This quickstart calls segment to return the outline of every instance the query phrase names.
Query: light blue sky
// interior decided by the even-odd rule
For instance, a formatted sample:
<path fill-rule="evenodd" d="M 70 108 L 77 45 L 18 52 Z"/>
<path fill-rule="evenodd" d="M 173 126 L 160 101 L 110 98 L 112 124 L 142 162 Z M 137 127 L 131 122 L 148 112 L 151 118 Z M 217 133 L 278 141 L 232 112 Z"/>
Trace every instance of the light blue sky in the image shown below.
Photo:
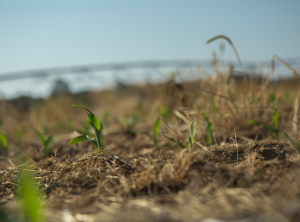
<path fill-rule="evenodd" d="M 4 72 L 31 69 L 84 64 L 155 59 L 210 59 L 213 51 L 218 51 L 219 43 L 217 41 L 206 46 L 205 41 L 218 34 L 223 34 L 229 36 L 235 44 L 242 60 L 246 61 L 269 60 L 275 53 L 283 58 L 300 56 L 300 0 L 279 1 L 275 0 L 253 0 L 249 1 L 215 0 L 200 1 L 182 0 L 151 0 L 147 1 L 139 0 L 114 1 L 66 0 L 0 0 L 0 74 Z M 235 59 L 232 49 L 226 44 L 225 59 Z"/>

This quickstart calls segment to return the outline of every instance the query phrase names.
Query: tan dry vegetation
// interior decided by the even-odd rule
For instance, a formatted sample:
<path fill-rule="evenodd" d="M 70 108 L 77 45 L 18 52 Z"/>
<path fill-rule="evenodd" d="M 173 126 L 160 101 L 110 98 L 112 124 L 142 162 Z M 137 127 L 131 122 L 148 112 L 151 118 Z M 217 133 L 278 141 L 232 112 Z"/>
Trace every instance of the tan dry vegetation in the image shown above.
<path fill-rule="evenodd" d="M 283 130 L 299 141 L 299 116 L 298 107 L 300 83 L 299 79 L 274 82 L 255 76 L 239 79 L 232 77 L 232 66 L 223 74 L 215 63 L 216 73 L 214 77 L 200 81 L 176 83 L 170 80 L 163 84 L 123 87 L 118 91 L 88 92 L 73 96 L 69 95 L 29 102 L 24 111 L 18 105 L 19 101 L 1 101 L 0 109 L 3 122 L 2 129 L 8 133 L 10 149 L 7 153 L 3 153 L 0 160 L 1 172 L 0 199 L 3 207 L 9 212 L 15 212 L 17 202 L 13 192 L 17 188 L 16 184 L 17 172 L 22 160 L 24 150 L 29 154 L 36 174 L 36 180 L 44 191 L 48 221 L 213 221 L 208 218 L 233 221 L 300 221 L 300 204 L 299 179 L 300 159 L 294 148 L 280 136 Z M 148 137 L 135 132 L 140 131 L 152 132 L 152 127 L 163 104 L 173 111 L 168 125 L 177 132 L 179 137 L 165 124 L 161 123 L 160 132 L 186 143 L 186 136 L 192 120 L 197 116 L 197 129 L 194 148 L 192 154 L 175 144 L 157 151 Z M 110 115 L 104 129 L 104 153 L 94 152 L 91 144 L 87 142 L 71 145 L 67 144 L 74 135 L 73 130 L 80 128 L 80 121 L 86 122 L 86 113 L 82 110 L 71 106 L 71 104 L 85 105 L 101 119 L 107 110 Z M 51 157 L 45 159 L 41 151 L 43 147 L 33 129 L 41 130 L 46 125 L 55 138 L 51 146 Z M 277 104 L 279 113 L 278 128 L 278 139 L 274 139 L 268 131 L 262 127 L 247 123 L 251 118 L 271 126 L 272 122 L 272 107 Z M 210 147 L 204 140 L 206 134 L 202 112 L 207 114 L 213 126 L 215 145 Z M 12 143 L 15 130 L 23 132 L 20 147 Z M 138 119 L 134 126 L 125 125 L 124 116 L 129 122 L 134 113 Z M 168 141 L 163 136 L 159 136 L 158 141 L 159 148 Z M 73 122 L 72 128 L 68 125 L 67 118 L 71 118 Z M 271 93 L 275 94 L 275 101 L 270 101 Z M 142 108 L 137 108 L 138 101 L 142 101 Z"/>

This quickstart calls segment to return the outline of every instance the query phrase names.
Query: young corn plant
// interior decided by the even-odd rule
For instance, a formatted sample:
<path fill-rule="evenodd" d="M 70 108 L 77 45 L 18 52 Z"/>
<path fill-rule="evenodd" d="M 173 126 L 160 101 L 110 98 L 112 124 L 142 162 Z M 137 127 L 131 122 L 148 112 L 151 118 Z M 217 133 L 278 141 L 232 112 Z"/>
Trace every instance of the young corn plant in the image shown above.
<path fill-rule="evenodd" d="M 196 131 L 196 117 L 195 117 L 191 125 L 190 132 L 190 134 L 188 134 L 188 147 L 190 152 L 192 152 L 193 149 L 194 139 Z M 172 141 L 173 142 L 177 143 L 182 149 L 186 148 L 185 145 L 180 142 L 181 141 L 176 140 L 173 138 L 168 137 L 162 134 L 164 137 Z"/>
<path fill-rule="evenodd" d="M 299 155 L 300 153 L 300 145 L 297 141 L 290 137 L 287 133 L 284 132 L 282 133 L 284 138 L 291 143 L 291 144 L 295 149 L 298 153 Z"/>
<path fill-rule="evenodd" d="M 213 127 L 207 115 L 205 115 L 207 114 L 203 112 L 202 114 L 204 118 L 205 122 L 205 126 L 207 134 L 207 139 L 206 137 L 205 142 L 209 143 L 212 147 L 214 145 L 213 136 Z"/>
<path fill-rule="evenodd" d="M 48 129 L 46 128 L 44 128 L 44 133 L 42 133 L 36 130 L 36 132 L 38 135 L 40 139 L 44 146 L 44 157 L 47 158 L 50 154 L 50 145 L 53 139 L 53 136 L 52 135 L 48 133 Z"/>
<path fill-rule="evenodd" d="M 0 148 L 1 146 L 4 150 L 4 152 L 7 152 L 8 150 L 8 146 L 6 134 L 4 130 L 0 130 Z"/>
<path fill-rule="evenodd" d="M 18 199 L 19 199 L 20 203 L 20 207 L 23 214 L 26 218 L 26 221 L 35 222 L 41 222 L 45 221 L 44 214 L 44 208 L 41 202 L 42 200 L 42 193 L 37 184 L 34 180 L 34 175 L 32 174 L 32 170 L 24 169 L 19 170 L 18 183 L 20 190 L 15 194 Z"/>
<path fill-rule="evenodd" d="M 7 152 L 8 148 L 6 133 L 4 130 L 0 129 L 0 147 L 1 147 L 3 148 L 5 153 Z M 2 120 L 0 117 L 0 128 L 2 125 Z"/>
<path fill-rule="evenodd" d="M 145 131 L 138 132 L 146 135 L 153 141 L 153 143 L 154 145 L 157 150 L 160 150 L 160 148 L 159 148 L 157 143 L 158 133 L 161 121 L 160 117 L 159 119 L 158 117 L 152 129 L 153 133 L 153 136 L 148 133 L 149 132 L 143 132 Z"/>
<path fill-rule="evenodd" d="M 102 146 L 103 136 L 102 132 L 103 128 L 103 124 L 99 122 L 98 118 L 89 110 L 85 107 L 84 106 L 72 105 L 86 110 L 87 111 L 87 115 L 88 121 L 90 125 L 94 130 L 95 134 L 95 138 L 91 138 L 89 134 L 87 134 L 81 135 L 73 139 L 69 142 L 69 145 L 74 144 L 81 142 L 83 142 L 89 140 L 94 145 L 95 149 L 101 152 L 102 152 L 101 148 Z"/>
<path fill-rule="evenodd" d="M 191 125 L 190 134 L 188 134 L 188 144 L 189 150 L 191 153 L 193 149 L 194 139 L 196 131 L 196 118 L 195 118 L 192 123 Z"/>
<path fill-rule="evenodd" d="M 163 118 L 168 122 L 169 122 L 171 117 L 172 111 L 173 110 L 171 110 L 165 106 L 163 106 L 165 105 L 161 106 L 161 110 L 160 113 Z"/>
<path fill-rule="evenodd" d="M 17 146 L 20 146 L 21 142 L 21 131 L 20 130 L 16 130 L 14 134 L 14 141 Z"/>
<path fill-rule="evenodd" d="M 262 126 L 268 131 L 269 131 L 272 136 L 276 139 L 279 137 L 277 136 L 278 130 L 278 118 L 279 116 L 278 109 L 276 106 L 273 110 L 272 126 L 271 127 L 265 124 L 255 120 L 250 120 L 247 122 L 254 124 L 254 125 L 258 125 Z"/>

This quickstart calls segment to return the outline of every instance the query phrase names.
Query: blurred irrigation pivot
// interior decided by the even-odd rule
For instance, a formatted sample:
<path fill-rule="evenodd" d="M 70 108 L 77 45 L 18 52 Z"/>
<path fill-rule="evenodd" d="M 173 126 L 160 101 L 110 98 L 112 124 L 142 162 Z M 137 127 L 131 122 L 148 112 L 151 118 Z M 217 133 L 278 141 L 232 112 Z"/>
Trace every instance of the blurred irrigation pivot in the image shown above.
<path fill-rule="evenodd" d="M 181 68 L 204 67 L 211 67 L 212 65 L 211 60 L 156 60 L 152 61 L 143 61 L 121 62 L 111 63 L 82 65 L 61 67 L 57 67 L 41 69 L 37 69 L 20 71 L 12 72 L 0 73 L 0 82 L 7 81 L 17 80 L 31 78 L 42 78 L 50 76 L 70 74 L 83 74 L 83 75 L 97 72 L 112 71 L 120 71 L 138 69 L 148 69 L 171 68 Z M 270 61 L 247 62 L 243 63 L 245 67 L 247 73 L 251 72 L 256 69 L 258 64 L 260 64 L 265 67 L 270 67 L 271 62 Z M 300 57 L 298 58 L 292 58 L 284 59 L 290 66 L 300 65 Z M 238 68 L 238 63 L 230 61 L 222 61 L 222 63 L 227 65 L 231 64 Z M 276 62 L 276 66 L 283 66 L 283 64 L 279 62 Z"/>

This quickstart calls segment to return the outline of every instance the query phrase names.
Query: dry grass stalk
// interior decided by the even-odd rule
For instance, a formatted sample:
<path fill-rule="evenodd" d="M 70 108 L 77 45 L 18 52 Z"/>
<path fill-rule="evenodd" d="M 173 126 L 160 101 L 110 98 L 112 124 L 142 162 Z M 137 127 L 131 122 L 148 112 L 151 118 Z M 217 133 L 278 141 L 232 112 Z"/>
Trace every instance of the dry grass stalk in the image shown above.
<path fill-rule="evenodd" d="M 297 133 L 298 129 L 298 115 L 299 103 L 300 95 L 300 91 L 298 91 L 298 92 L 295 99 L 294 104 L 294 111 L 292 121 L 292 131 L 293 133 Z"/>

